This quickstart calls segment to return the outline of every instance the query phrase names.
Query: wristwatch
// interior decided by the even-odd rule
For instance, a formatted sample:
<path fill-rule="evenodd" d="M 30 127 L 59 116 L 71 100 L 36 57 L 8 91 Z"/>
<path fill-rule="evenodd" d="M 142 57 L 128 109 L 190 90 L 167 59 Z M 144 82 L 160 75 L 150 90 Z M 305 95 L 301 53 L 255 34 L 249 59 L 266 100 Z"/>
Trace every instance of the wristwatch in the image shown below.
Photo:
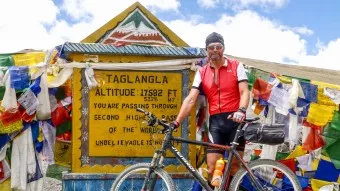
<path fill-rule="evenodd" d="M 246 114 L 246 110 L 247 110 L 245 107 L 241 107 L 237 110 L 244 113 L 245 114 Z"/>

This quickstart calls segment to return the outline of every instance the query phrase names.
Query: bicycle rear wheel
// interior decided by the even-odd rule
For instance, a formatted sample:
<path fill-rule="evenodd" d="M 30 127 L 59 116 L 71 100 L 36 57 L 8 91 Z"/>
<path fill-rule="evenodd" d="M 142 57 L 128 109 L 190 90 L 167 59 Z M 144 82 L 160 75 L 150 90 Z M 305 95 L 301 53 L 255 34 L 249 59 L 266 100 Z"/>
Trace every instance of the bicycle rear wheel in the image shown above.
<path fill-rule="evenodd" d="M 256 177 L 264 188 L 269 191 L 301 191 L 302 189 L 300 184 L 296 176 L 289 168 L 282 164 L 276 161 L 264 159 L 262 159 L 251 162 L 248 166 Z M 252 191 L 257 189 L 250 179 L 249 173 L 246 169 L 242 168 L 236 174 L 232 180 L 229 190 L 231 191 L 244 190 Z"/>
<path fill-rule="evenodd" d="M 133 165 L 124 170 L 115 180 L 112 185 L 110 190 L 113 191 L 129 191 L 134 190 L 138 191 L 142 190 L 142 186 L 143 186 L 145 179 L 149 171 L 150 163 L 140 163 Z M 167 172 L 162 169 L 157 168 L 153 172 L 155 176 L 156 174 L 155 179 L 154 186 L 153 190 L 175 191 L 175 185 L 172 179 Z M 146 189 L 150 191 L 150 188 Z"/>

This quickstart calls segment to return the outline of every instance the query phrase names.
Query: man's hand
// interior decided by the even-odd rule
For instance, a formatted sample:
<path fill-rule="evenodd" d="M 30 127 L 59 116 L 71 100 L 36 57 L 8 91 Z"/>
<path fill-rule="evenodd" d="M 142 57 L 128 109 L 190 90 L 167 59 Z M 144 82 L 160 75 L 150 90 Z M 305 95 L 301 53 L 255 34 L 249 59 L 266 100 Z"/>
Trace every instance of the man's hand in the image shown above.
<path fill-rule="evenodd" d="M 241 123 L 243 122 L 246 116 L 245 112 L 241 110 L 237 110 L 239 111 L 235 112 L 227 117 L 229 118 L 227 119 L 232 119 L 234 122 Z"/>
<path fill-rule="evenodd" d="M 170 128 L 174 130 L 178 128 L 179 127 L 179 123 L 176 121 L 174 121 L 170 123 L 169 126 Z"/>

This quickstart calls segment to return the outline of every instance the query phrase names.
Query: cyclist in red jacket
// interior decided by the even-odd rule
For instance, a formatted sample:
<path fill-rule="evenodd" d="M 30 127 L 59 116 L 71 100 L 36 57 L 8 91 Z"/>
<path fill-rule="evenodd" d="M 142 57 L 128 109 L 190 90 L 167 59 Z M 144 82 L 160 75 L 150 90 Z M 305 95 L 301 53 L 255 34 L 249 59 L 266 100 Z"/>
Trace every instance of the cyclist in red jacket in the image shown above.
<path fill-rule="evenodd" d="M 223 55 L 225 49 L 223 37 L 219 34 L 214 32 L 206 37 L 206 46 L 208 63 L 198 71 L 196 73 L 190 94 L 184 100 L 179 113 L 176 119 L 172 124 L 175 129 L 187 117 L 194 106 L 197 98 L 200 93 L 200 88 L 202 88 L 208 101 L 210 118 L 209 119 L 209 133 L 210 131 L 209 141 L 213 143 L 225 145 L 232 142 L 237 129 L 237 124 L 244 120 L 249 100 L 248 79 L 243 64 L 237 60 L 228 58 Z M 216 161 L 220 158 L 223 157 L 224 151 L 214 149 L 216 150 L 208 150 L 207 159 L 209 182 L 210 182 Z M 234 175 L 237 171 L 239 167 L 236 159 L 232 164 L 231 174 Z M 244 140 L 239 140 L 240 147 L 244 146 Z"/>

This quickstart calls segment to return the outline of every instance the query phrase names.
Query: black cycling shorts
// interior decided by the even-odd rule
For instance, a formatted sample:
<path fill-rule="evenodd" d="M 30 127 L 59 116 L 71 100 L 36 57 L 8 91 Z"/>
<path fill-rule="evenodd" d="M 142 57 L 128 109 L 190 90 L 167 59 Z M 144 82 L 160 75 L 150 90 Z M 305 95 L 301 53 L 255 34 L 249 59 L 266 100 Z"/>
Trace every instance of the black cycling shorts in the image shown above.
<path fill-rule="evenodd" d="M 229 115 L 233 113 L 229 112 L 225 112 L 227 113 L 223 113 L 212 115 L 210 116 L 209 121 L 209 142 L 212 143 L 224 145 L 231 145 L 237 131 L 237 128 L 239 124 L 235 122 L 228 118 Z M 243 137 L 240 137 L 238 141 L 239 145 L 236 150 L 242 150 L 244 149 L 245 141 Z M 224 154 L 224 151 L 219 149 L 209 148 L 208 149 L 207 153 L 217 153 Z"/>

